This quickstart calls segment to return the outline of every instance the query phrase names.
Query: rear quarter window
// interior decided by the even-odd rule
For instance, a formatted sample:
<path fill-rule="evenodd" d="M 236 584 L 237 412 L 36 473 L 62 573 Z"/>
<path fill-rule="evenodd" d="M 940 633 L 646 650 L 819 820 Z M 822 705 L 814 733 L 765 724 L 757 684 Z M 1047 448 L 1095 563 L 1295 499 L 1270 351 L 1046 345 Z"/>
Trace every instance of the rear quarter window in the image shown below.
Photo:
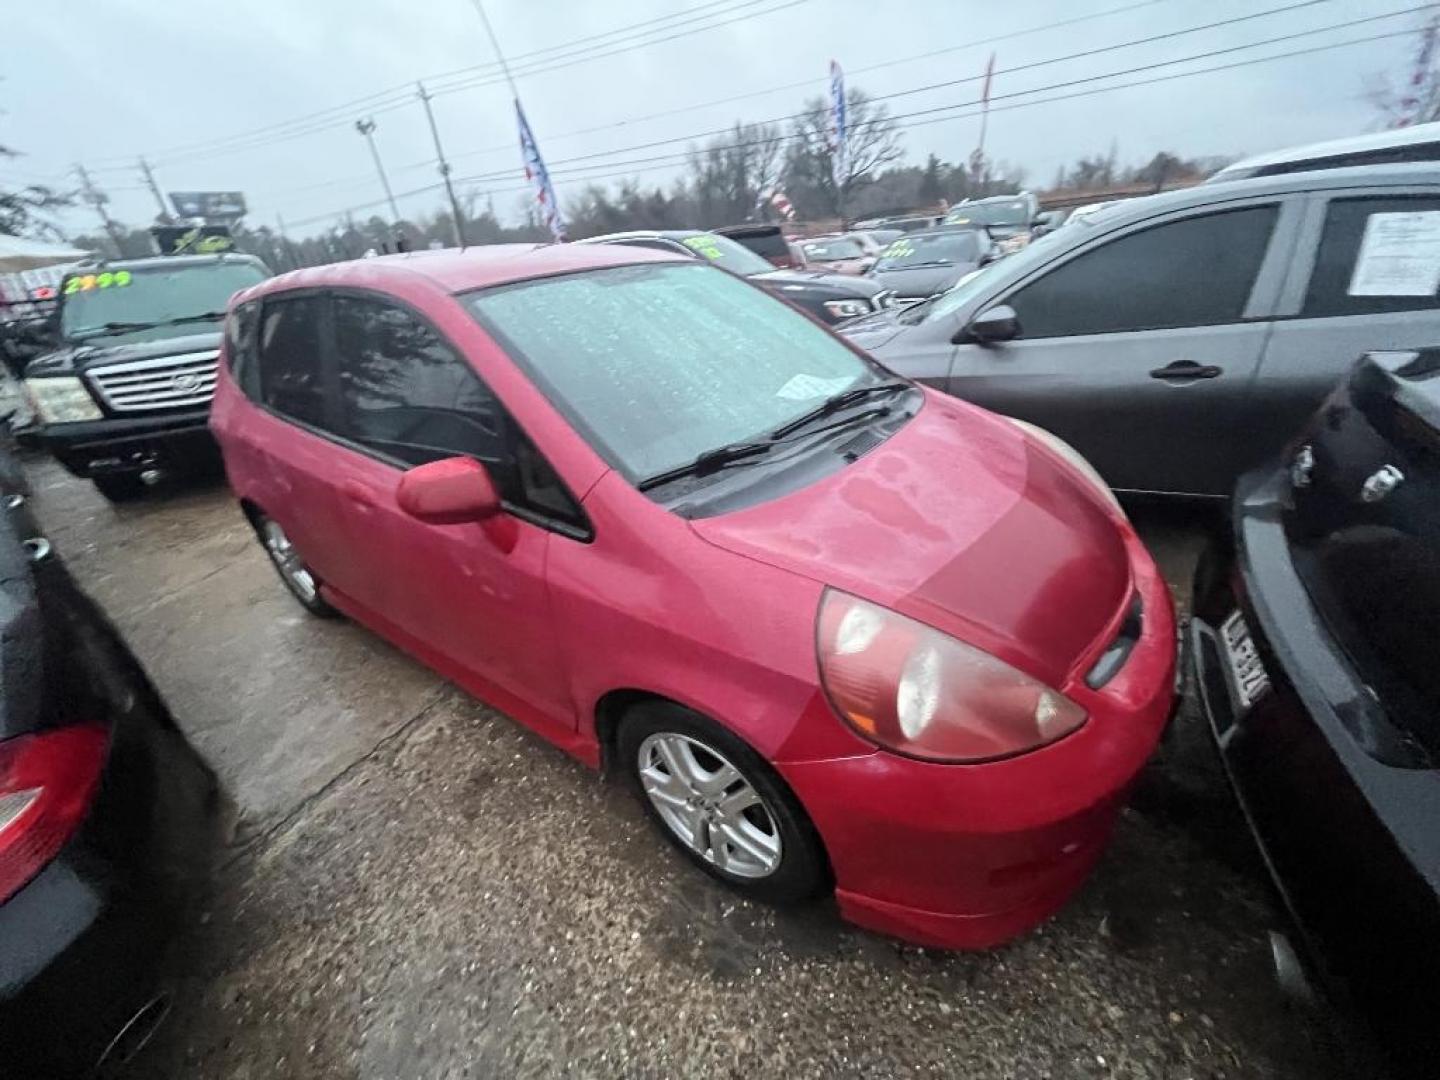
<path fill-rule="evenodd" d="M 1432 233 L 1440 233 L 1440 196 L 1346 198 L 1331 200 L 1301 313 L 1301 317 L 1325 317 L 1436 309 L 1440 266 L 1434 248 L 1421 249 Z M 1414 239 L 1406 242 L 1406 232 Z"/>
<path fill-rule="evenodd" d="M 257 300 L 236 306 L 227 317 L 225 327 L 225 341 L 227 365 L 234 380 L 248 396 L 255 397 L 258 387 L 258 365 L 256 355 L 260 317 L 260 305 Z"/>

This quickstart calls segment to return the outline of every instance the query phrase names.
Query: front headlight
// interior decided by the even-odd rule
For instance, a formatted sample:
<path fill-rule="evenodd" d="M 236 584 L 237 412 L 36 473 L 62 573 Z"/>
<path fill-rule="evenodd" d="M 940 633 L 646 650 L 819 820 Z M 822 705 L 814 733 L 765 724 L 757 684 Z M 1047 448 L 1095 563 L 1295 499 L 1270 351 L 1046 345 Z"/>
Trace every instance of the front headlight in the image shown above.
<path fill-rule="evenodd" d="M 993 656 L 922 623 L 834 589 L 825 591 L 818 617 L 818 652 L 822 683 L 835 710 L 863 736 L 887 748 L 918 758 L 946 762 L 975 762 L 1011 756 L 1039 748 L 1077 730 L 1086 721 L 1086 711 L 1065 696 Z"/>
<path fill-rule="evenodd" d="M 1044 445 L 1086 478 L 1106 499 L 1114 508 L 1124 515 L 1124 510 L 1113 490 L 1089 461 L 1067 442 L 1050 432 L 1036 425 L 1009 416 L 1008 419 L 1030 436 Z"/>
<path fill-rule="evenodd" d="M 26 379 L 24 385 L 36 414 L 44 423 L 59 423 L 96 420 L 102 418 L 103 414 L 79 378 L 71 376 L 53 376 Z"/>
<path fill-rule="evenodd" d="M 848 318 L 869 313 L 872 309 L 868 301 L 859 299 L 828 300 L 824 304 L 826 311 L 834 318 Z"/>

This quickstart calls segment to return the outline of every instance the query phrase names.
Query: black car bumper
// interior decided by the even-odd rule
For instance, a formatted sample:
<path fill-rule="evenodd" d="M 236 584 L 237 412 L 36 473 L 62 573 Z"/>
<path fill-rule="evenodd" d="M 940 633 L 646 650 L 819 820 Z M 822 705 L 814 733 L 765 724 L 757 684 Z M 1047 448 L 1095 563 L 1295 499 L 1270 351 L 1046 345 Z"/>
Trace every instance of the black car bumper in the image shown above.
<path fill-rule="evenodd" d="M 1386 1045 L 1406 1064 L 1440 1053 L 1440 1030 L 1433 1022 L 1433 1003 L 1440 988 L 1440 897 L 1433 882 L 1440 881 L 1440 867 L 1420 864 L 1405 837 L 1414 827 L 1435 828 L 1426 808 L 1435 806 L 1440 779 L 1433 771 L 1387 767 L 1364 750 L 1362 695 L 1368 693 L 1318 617 L 1294 568 L 1281 519 L 1282 476 L 1253 474 L 1243 479 L 1235 501 L 1233 540 L 1212 546 L 1197 571 L 1190 649 L 1198 696 L 1226 771 L 1275 882 L 1298 927 L 1313 972 L 1335 994 L 1361 1010 L 1384 1031 Z M 1242 711 L 1221 636 L 1222 623 L 1238 609 L 1270 681 L 1270 689 Z"/>
<path fill-rule="evenodd" d="M 188 471 L 212 468 L 218 461 L 218 448 L 208 428 L 208 410 L 202 409 L 162 417 L 112 418 L 83 422 L 43 425 L 33 436 L 34 441 L 52 454 L 74 475 L 87 478 L 99 475 L 132 474 L 147 470 Z"/>
<path fill-rule="evenodd" d="M 0 907 L 0 1074 L 7 1078 L 66 1077 L 87 1074 L 124 1031 L 129 1039 L 143 1035 L 142 1027 L 127 1027 L 164 994 L 166 974 L 177 933 L 203 890 L 218 836 L 218 789 L 215 778 L 179 732 L 150 684 L 113 632 L 84 597 L 73 594 L 62 601 L 85 622 L 75 637 L 81 664 L 116 706 L 112 715 L 93 718 L 110 723 L 110 746 L 98 793 L 81 828 L 56 858 Z"/>

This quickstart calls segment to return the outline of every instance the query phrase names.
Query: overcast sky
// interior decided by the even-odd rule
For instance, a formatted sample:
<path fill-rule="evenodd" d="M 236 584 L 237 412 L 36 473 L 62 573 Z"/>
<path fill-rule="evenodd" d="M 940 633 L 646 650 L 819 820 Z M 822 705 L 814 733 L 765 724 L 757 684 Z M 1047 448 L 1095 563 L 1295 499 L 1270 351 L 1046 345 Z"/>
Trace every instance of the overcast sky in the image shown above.
<path fill-rule="evenodd" d="M 1110 79 L 1131 81 L 1402 31 L 1402 36 L 1063 101 L 1012 107 L 1035 98 L 1107 85 L 1104 81 L 1011 98 L 1005 95 L 1240 46 L 1414 7 L 1420 0 L 1211 0 L 1203 5 L 1177 0 L 890 0 L 637 0 L 603 4 L 588 0 L 487 0 L 487 7 L 563 202 L 591 178 L 669 182 L 685 141 L 646 146 L 746 121 L 782 118 L 826 89 L 829 58 L 841 61 L 851 85 L 881 96 L 979 76 L 992 49 L 996 68 L 987 149 L 993 157 L 1025 168 L 1032 186 L 1045 187 L 1060 164 L 1116 146 L 1122 163 L 1140 162 L 1163 148 L 1185 156 L 1242 154 L 1366 131 L 1378 121 L 1366 94 L 1379 78 L 1406 73 L 1425 13 L 1410 13 Z M 273 224 L 278 212 L 296 235 L 322 230 L 347 208 L 384 215 L 383 194 L 355 119 L 374 114 L 378 147 L 406 216 L 439 209 L 442 192 L 404 194 L 439 182 L 423 112 L 410 84 L 424 77 L 437 92 L 434 109 L 447 152 L 466 190 L 492 194 L 501 219 L 515 219 L 523 182 L 508 91 L 500 81 L 439 93 L 453 83 L 486 79 L 494 56 L 471 0 L 77 0 L 64 8 L 9 2 L 0 62 L 0 142 L 25 153 L 0 165 L 0 181 L 67 183 L 67 169 L 81 161 L 112 197 L 112 213 L 128 223 L 147 225 L 157 210 L 134 163 L 147 155 L 163 190 L 242 190 L 254 224 Z M 910 161 L 965 158 L 976 143 L 977 119 L 943 112 L 910 117 L 903 137 Z M 975 101 L 979 80 L 890 98 L 896 115 Z M 1023 70 L 1025 65 L 1280 8 L 1272 15 Z M 93 211 L 66 213 L 65 229 L 94 231 Z M 613 54 L 575 63 L 581 49 Z"/>

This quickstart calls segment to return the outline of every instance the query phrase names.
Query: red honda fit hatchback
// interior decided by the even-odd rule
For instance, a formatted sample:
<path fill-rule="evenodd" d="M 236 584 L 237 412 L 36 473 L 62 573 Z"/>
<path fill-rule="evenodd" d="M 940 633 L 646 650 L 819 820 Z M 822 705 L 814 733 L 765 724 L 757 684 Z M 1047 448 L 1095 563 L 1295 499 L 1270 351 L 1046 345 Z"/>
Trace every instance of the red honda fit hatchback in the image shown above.
<path fill-rule="evenodd" d="M 931 946 L 988 947 L 1036 925 L 1076 890 L 1101 852 L 1126 787 L 1153 749 L 1171 706 L 1176 639 L 1171 597 L 1110 493 L 1061 442 L 898 378 L 799 312 L 735 276 L 688 259 L 631 248 L 586 245 L 419 253 L 321 267 L 276 277 L 234 298 L 212 418 L 233 487 L 286 585 L 315 614 L 344 611 L 592 766 L 603 763 L 627 777 L 664 835 L 709 873 L 761 899 L 795 901 L 834 886 L 842 912 L 856 923 Z"/>

